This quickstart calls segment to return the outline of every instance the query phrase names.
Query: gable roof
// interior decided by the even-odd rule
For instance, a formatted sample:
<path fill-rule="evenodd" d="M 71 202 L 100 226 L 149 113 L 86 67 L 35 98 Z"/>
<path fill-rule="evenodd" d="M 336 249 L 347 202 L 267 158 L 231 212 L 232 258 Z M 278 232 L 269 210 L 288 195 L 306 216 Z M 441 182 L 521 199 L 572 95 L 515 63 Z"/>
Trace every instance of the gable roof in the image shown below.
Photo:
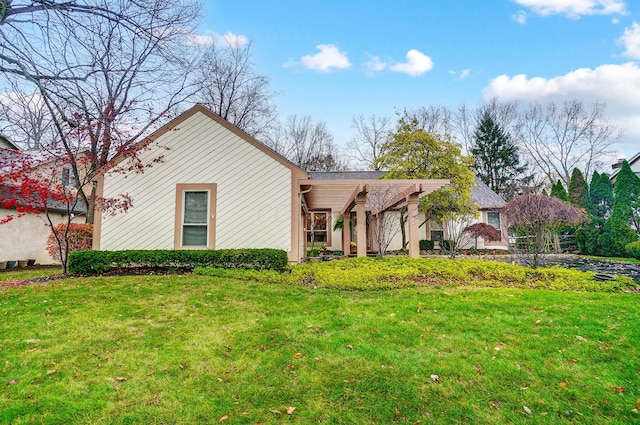
<path fill-rule="evenodd" d="M 329 172 L 310 172 L 311 178 L 314 180 L 348 180 L 371 179 L 380 179 L 388 172 L 384 171 L 331 171 Z"/>
<path fill-rule="evenodd" d="M 500 208 L 504 206 L 506 202 L 501 196 L 496 193 L 479 178 L 475 176 L 474 182 L 474 186 L 472 187 L 471 200 L 477 204 L 483 209 Z"/>
<path fill-rule="evenodd" d="M 292 170 L 292 172 L 302 174 L 299 178 L 308 178 L 308 173 L 261 142 L 246 133 L 228 121 L 224 119 L 203 105 L 201 104 L 196 104 L 190 108 L 159 128 L 143 140 L 137 143 L 136 146 L 143 146 L 155 140 L 165 134 L 173 130 L 185 121 L 197 113 L 201 113 L 219 124 L 277 161 Z M 120 162 L 125 157 L 115 158 L 112 162 L 114 165 Z"/>
<path fill-rule="evenodd" d="M 631 166 L 640 159 L 640 152 L 639 152 L 633 156 L 630 160 L 628 160 L 629 165 Z M 615 182 L 616 177 L 620 170 L 620 166 L 619 166 L 611 173 L 610 178 L 611 182 Z M 621 164 L 622 160 L 620 160 Z"/>
<path fill-rule="evenodd" d="M 4 148 L 14 150 L 19 152 L 20 148 L 5 136 L 1 133 L 0 134 L 0 148 Z"/>

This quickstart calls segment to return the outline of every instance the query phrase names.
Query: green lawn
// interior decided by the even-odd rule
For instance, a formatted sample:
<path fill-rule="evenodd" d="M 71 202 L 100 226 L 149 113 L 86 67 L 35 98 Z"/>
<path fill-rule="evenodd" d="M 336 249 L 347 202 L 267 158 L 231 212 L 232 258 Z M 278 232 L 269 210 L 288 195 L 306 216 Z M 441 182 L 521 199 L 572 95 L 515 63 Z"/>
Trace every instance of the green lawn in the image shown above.
<path fill-rule="evenodd" d="M 451 286 L 373 291 L 345 291 L 243 281 L 219 276 L 150 276 L 75 278 L 17 287 L 0 287 L 0 423 L 183 424 L 206 423 L 242 424 L 317 423 L 335 424 L 568 423 L 637 423 L 640 419 L 640 311 L 638 294 L 590 292 L 562 292 L 522 289 L 476 289 Z M 12 278 L 8 272 L 0 280 Z"/>

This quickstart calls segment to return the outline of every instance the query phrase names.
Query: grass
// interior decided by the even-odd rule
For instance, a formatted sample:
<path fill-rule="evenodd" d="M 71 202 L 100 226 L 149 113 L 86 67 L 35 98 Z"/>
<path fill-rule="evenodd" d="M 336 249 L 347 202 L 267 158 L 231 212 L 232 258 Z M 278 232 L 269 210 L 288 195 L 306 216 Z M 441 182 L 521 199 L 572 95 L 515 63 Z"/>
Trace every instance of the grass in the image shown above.
<path fill-rule="evenodd" d="M 0 285 L 4 282 L 24 280 L 31 279 L 58 274 L 62 274 L 62 269 L 58 267 L 51 267 L 33 268 L 30 267 L 26 268 L 22 268 L 14 269 L 10 271 L 6 271 L 0 272 Z"/>
<path fill-rule="evenodd" d="M 344 424 L 554 423 L 632 423 L 640 420 L 640 310 L 636 294 L 515 289 L 478 289 L 454 286 L 356 292 L 244 281 L 237 279 L 191 275 L 73 278 L 15 288 L 0 288 L 0 423 L 182 424 L 203 423 L 247 424 L 311 423 Z"/>

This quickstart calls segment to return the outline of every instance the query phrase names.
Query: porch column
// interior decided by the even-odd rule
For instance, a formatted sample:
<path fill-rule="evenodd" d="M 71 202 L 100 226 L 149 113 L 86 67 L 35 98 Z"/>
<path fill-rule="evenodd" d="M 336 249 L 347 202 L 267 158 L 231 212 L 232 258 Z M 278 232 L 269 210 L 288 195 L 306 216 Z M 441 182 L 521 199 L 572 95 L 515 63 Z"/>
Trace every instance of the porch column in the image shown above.
<path fill-rule="evenodd" d="M 366 221 L 366 215 L 365 208 L 366 196 L 358 195 L 356 199 L 356 211 L 357 223 L 356 227 L 357 233 L 357 257 L 366 257 L 367 250 L 367 246 Z"/>
<path fill-rule="evenodd" d="M 420 254 L 419 249 L 419 234 L 418 211 L 418 207 L 419 197 L 416 195 L 411 195 L 407 197 L 407 207 L 409 239 L 409 257 L 414 258 L 419 258 Z"/>
<path fill-rule="evenodd" d="M 351 235 L 351 228 L 350 213 L 346 213 L 348 214 L 343 214 L 343 219 L 342 240 L 342 244 L 344 255 L 349 255 L 350 251 Z"/>

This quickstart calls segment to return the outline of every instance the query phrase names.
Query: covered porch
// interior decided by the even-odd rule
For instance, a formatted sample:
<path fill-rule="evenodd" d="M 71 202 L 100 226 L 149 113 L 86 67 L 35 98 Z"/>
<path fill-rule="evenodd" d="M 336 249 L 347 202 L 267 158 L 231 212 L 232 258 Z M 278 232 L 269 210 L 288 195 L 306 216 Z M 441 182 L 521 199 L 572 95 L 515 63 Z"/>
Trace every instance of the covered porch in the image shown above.
<path fill-rule="evenodd" d="M 334 248 L 340 247 L 347 255 L 352 241 L 356 243 L 356 253 L 358 257 L 366 256 L 368 248 L 377 249 L 380 241 L 371 237 L 386 213 L 406 207 L 408 247 L 410 257 L 419 257 L 419 236 L 418 229 L 420 222 L 418 215 L 418 206 L 420 198 L 448 184 L 450 180 L 395 180 L 373 179 L 331 179 L 323 180 L 307 179 L 299 181 L 302 213 L 302 232 L 300 245 L 303 249 L 301 257 L 306 256 L 309 240 L 315 241 L 314 237 L 319 234 L 324 243 Z M 331 231 L 336 220 L 340 218 L 344 219 L 342 229 L 337 233 Z M 323 227 L 321 230 L 314 229 L 313 221 L 308 218 L 318 216 Z M 352 217 L 355 226 L 352 230 Z M 340 239 L 334 241 L 336 235 Z"/>

